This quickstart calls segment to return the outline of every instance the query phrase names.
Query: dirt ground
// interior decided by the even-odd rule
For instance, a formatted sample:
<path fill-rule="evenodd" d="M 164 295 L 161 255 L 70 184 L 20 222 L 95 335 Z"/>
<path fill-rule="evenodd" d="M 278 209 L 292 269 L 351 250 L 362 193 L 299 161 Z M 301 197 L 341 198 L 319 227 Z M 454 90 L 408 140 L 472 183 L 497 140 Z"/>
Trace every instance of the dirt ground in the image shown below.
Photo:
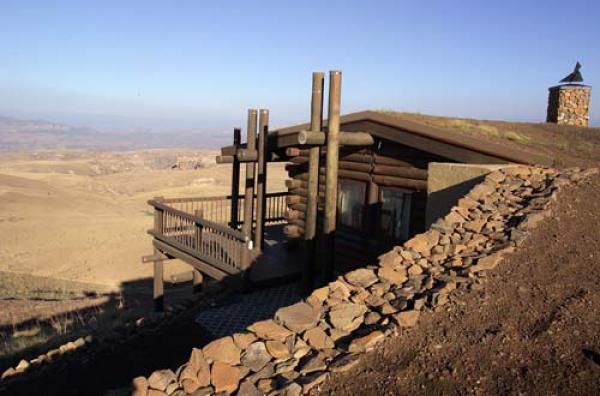
<path fill-rule="evenodd" d="M 389 340 L 381 347 L 365 356 L 356 368 L 346 373 L 333 375 L 322 390 L 322 394 L 348 395 L 471 394 L 487 395 L 500 394 L 576 394 L 585 395 L 598 394 L 600 390 L 600 236 L 600 226 L 597 221 L 600 217 L 600 178 L 596 176 L 592 182 L 562 195 L 553 217 L 536 230 L 524 246 L 514 253 L 498 268 L 488 274 L 489 278 L 482 290 L 461 290 L 443 310 L 425 314 L 417 327 Z"/>
<path fill-rule="evenodd" d="M 68 339 L 71 331 L 92 320 L 109 319 L 120 312 L 119 307 L 125 304 L 129 309 L 127 315 L 131 316 L 151 307 L 151 287 L 152 265 L 141 263 L 141 256 L 151 254 L 151 237 L 145 232 L 152 226 L 153 214 L 146 201 L 156 196 L 177 197 L 224 195 L 230 194 L 231 166 L 214 164 L 215 150 L 156 149 L 132 151 L 48 150 L 0 153 L 0 304 L 0 373 L 22 356 L 31 358 L 55 341 L 51 338 Z M 269 169 L 270 191 L 283 191 L 286 174 L 282 164 L 270 164 Z M 172 260 L 165 265 L 165 277 L 192 270 L 187 264 Z"/>

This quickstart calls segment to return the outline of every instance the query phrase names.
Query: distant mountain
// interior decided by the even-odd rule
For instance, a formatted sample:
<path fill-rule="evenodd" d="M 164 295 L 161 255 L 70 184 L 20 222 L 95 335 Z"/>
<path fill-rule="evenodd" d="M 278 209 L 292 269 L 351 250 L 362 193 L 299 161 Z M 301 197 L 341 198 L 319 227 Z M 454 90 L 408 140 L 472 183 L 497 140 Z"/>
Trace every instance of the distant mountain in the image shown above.
<path fill-rule="evenodd" d="M 189 130 L 157 133 L 144 131 L 110 132 L 99 131 L 92 128 L 75 126 L 41 120 L 23 120 L 0 116 L 0 151 L 7 151 L 37 149 L 91 149 L 124 150 L 147 148 L 213 148 L 226 144 L 230 137 L 225 133 L 212 134 L 196 132 Z"/>

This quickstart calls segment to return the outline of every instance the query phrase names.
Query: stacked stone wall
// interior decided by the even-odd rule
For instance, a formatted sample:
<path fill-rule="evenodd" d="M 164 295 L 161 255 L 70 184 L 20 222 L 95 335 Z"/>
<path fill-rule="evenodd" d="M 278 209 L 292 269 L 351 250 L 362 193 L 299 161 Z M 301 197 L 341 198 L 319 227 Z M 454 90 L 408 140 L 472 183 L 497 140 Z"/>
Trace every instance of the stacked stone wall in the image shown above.
<path fill-rule="evenodd" d="M 192 351 L 189 361 L 175 371 L 159 370 L 146 377 L 133 379 L 134 395 L 206 395 L 218 393 L 246 395 L 298 395 L 306 393 L 327 379 L 330 373 L 349 370 L 358 363 L 361 354 L 372 349 L 388 336 L 397 335 L 416 325 L 422 310 L 438 310 L 451 300 L 457 288 L 479 288 L 485 273 L 500 264 L 505 256 L 523 244 L 532 229 L 552 213 L 552 204 L 560 190 L 574 185 L 597 171 L 573 169 L 563 171 L 525 167 L 513 167 L 492 172 L 453 207 L 447 215 L 433 223 L 430 229 L 381 256 L 378 265 L 370 266 L 347 273 L 324 287 L 315 290 L 305 300 L 277 311 L 275 318 L 254 323 L 244 332 L 218 339 L 203 347 Z"/>
<path fill-rule="evenodd" d="M 560 125 L 570 125 L 587 127 L 589 124 L 589 113 L 591 90 L 590 86 L 578 85 L 563 85 L 553 87 L 549 89 L 549 94 L 547 114 L 547 122 L 556 123 Z"/>

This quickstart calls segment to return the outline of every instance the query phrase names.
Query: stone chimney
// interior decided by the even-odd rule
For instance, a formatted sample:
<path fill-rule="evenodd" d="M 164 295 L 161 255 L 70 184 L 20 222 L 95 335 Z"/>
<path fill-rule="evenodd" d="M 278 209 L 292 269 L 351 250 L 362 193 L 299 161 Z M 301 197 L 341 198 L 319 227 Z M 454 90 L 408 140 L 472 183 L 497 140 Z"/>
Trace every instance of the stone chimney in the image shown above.
<path fill-rule="evenodd" d="M 554 86 L 549 88 L 549 92 L 547 114 L 546 122 L 555 123 L 561 125 L 570 125 L 587 127 L 589 123 L 589 112 L 591 92 L 591 87 L 583 84 L 565 84 Z"/>

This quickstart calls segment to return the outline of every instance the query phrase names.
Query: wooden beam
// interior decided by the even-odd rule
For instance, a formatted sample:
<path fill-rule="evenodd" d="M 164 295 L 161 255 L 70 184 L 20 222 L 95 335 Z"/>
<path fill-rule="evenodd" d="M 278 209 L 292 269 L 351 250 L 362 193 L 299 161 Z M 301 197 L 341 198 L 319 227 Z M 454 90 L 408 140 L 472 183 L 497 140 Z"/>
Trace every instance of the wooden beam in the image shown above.
<path fill-rule="evenodd" d="M 232 229 L 237 229 L 239 220 L 238 218 L 239 208 L 239 193 L 240 171 L 240 164 L 237 158 L 233 157 L 232 166 L 231 198 L 230 213 L 230 222 L 229 224 Z M 237 147 L 241 145 L 241 128 L 234 128 L 233 146 Z"/>
<path fill-rule="evenodd" d="M 153 291 L 154 309 L 156 312 L 160 312 L 164 311 L 164 282 L 163 278 L 164 274 L 163 265 L 163 260 L 156 260 L 153 264 Z M 159 251 L 154 247 L 154 254 L 155 256 L 159 255 Z"/>
<path fill-rule="evenodd" d="M 423 169 L 414 168 L 406 167 L 401 167 L 385 165 L 375 165 L 373 169 L 375 174 L 402 177 L 421 180 L 427 180 L 427 170 Z"/>
<path fill-rule="evenodd" d="M 383 186 L 394 187 L 398 187 L 416 190 L 427 190 L 427 180 L 420 180 L 389 176 L 377 175 L 373 175 L 373 181 L 379 185 Z"/>
<path fill-rule="evenodd" d="M 263 250 L 264 236 L 265 210 L 267 185 L 267 165 L 266 161 L 267 153 L 267 142 L 269 115 L 269 111 L 266 109 L 261 109 L 259 113 L 259 129 L 258 146 L 257 155 L 257 187 L 256 220 L 256 226 L 254 244 L 256 248 L 262 251 Z"/>
<path fill-rule="evenodd" d="M 321 131 L 301 131 L 279 136 L 277 142 L 277 148 L 284 148 L 292 146 L 321 146 L 326 144 L 326 138 L 328 135 Z M 348 146 L 364 146 L 373 145 L 374 141 L 373 137 L 368 132 L 339 132 L 338 139 L 338 144 Z"/>
<path fill-rule="evenodd" d="M 258 158 L 259 154 L 256 149 L 239 149 L 237 153 L 237 157 L 238 161 L 243 162 L 254 162 L 258 161 Z"/>
<path fill-rule="evenodd" d="M 335 256 L 333 253 L 335 250 L 335 240 L 337 205 L 338 181 L 340 117 L 341 89 L 341 71 L 331 71 L 329 84 L 328 123 L 327 145 L 326 164 L 325 211 L 323 226 L 323 248 L 321 257 L 323 257 L 323 282 L 327 283 L 333 279 L 335 266 Z"/>
<path fill-rule="evenodd" d="M 216 156 L 215 160 L 217 164 L 226 164 L 233 163 L 234 161 L 234 157 L 232 156 Z"/>
<path fill-rule="evenodd" d="M 242 226 L 242 232 L 246 240 L 252 240 L 253 210 L 254 206 L 254 184 L 255 164 L 251 162 L 246 163 L 244 213 L 244 222 Z M 247 148 L 251 150 L 255 150 L 256 146 L 257 113 L 257 109 L 248 109 L 247 130 Z"/>

